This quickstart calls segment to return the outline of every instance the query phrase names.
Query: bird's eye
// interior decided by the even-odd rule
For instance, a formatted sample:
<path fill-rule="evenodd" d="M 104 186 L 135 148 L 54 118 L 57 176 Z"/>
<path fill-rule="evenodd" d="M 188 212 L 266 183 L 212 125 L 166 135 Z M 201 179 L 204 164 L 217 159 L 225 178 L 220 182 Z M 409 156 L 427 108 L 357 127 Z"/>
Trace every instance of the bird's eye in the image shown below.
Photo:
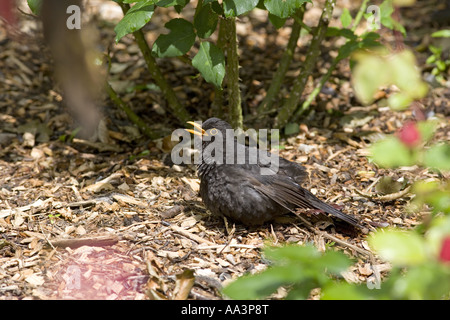
<path fill-rule="evenodd" d="M 215 128 L 214 128 L 210 130 L 210 134 L 212 135 L 216 135 L 218 132 L 219 131 Z"/>

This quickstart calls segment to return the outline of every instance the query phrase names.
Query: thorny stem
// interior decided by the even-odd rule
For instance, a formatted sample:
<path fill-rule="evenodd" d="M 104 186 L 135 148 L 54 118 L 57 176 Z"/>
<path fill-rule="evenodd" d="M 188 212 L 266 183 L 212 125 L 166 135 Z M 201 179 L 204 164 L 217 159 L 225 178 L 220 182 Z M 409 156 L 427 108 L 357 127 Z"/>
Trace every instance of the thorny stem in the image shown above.
<path fill-rule="evenodd" d="M 301 12 L 297 11 L 292 17 L 296 23 L 297 23 L 305 30 L 309 33 L 310 33 L 313 31 L 311 27 L 310 27 L 304 23 L 302 17 L 303 19 L 303 14 L 305 9 L 306 8 L 302 7 L 303 13 L 300 15 L 299 13 Z"/>
<path fill-rule="evenodd" d="M 275 121 L 275 126 L 278 128 L 282 128 L 291 120 L 292 116 L 296 109 L 304 89 L 309 76 L 310 76 L 317 60 L 320 54 L 320 45 L 325 36 L 328 26 L 328 24 L 332 17 L 332 12 L 336 2 L 336 0 L 327 0 L 318 25 L 313 35 L 313 37 L 302 71 L 298 77 L 294 82 L 290 97 L 287 100 L 279 112 Z"/>
<path fill-rule="evenodd" d="M 225 18 L 220 22 L 224 24 L 224 37 L 226 42 L 225 46 L 225 50 L 227 54 L 226 72 L 227 76 L 228 99 L 229 101 L 230 119 L 231 125 L 235 128 L 243 128 L 243 118 L 241 104 L 241 95 L 239 85 L 239 60 L 237 46 L 236 24 L 236 20 L 233 16 L 229 18 Z"/>
<path fill-rule="evenodd" d="M 295 17 L 290 36 L 286 49 L 283 54 L 280 61 L 278 68 L 274 75 L 271 83 L 266 95 L 264 99 L 259 106 L 257 110 L 259 115 L 263 115 L 272 108 L 272 106 L 276 99 L 284 79 L 286 73 L 290 66 L 300 33 L 301 29 L 300 21 L 302 21 L 304 12 L 304 7 L 301 7 L 294 15 Z"/>
<path fill-rule="evenodd" d="M 181 105 L 175 93 L 172 88 L 167 82 L 164 77 L 161 71 L 157 65 L 155 58 L 151 55 L 151 50 L 146 41 L 142 30 L 136 30 L 133 34 L 140 49 L 142 53 L 148 69 L 156 83 L 165 97 L 168 103 L 169 108 L 170 108 L 175 116 L 183 123 L 189 120 L 189 114 L 182 104 Z M 119 3 L 124 14 L 130 9 L 129 5 L 125 3 Z"/>
<path fill-rule="evenodd" d="M 224 114 L 223 106 L 224 98 L 224 91 L 223 87 L 218 87 L 214 86 L 214 99 L 212 105 L 212 110 L 213 114 L 220 118 L 223 118 Z M 225 46 L 226 42 L 225 35 L 225 28 L 226 24 L 222 22 L 222 18 L 219 23 L 218 37 L 217 41 L 217 45 L 224 53 L 225 51 Z"/>

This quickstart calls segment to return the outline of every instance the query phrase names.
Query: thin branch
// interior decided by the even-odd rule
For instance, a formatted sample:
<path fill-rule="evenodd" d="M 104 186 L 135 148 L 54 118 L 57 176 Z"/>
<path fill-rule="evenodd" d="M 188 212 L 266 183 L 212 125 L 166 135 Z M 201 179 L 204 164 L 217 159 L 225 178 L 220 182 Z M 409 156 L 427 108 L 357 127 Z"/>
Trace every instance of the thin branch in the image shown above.
<path fill-rule="evenodd" d="M 274 102 L 275 102 L 281 86 L 291 63 L 294 52 L 297 45 L 297 42 L 300 34 L 301 28 L 300 21 L 301 23 L 303 18 L 304 12 L 304 7 L 301 7 L 294 15 L 294 21 L 291 32 L 289 40 L 286 48 L 281 59 L 277 70 L 273 77 L 272 81 L 266 95 L 264 99 L 259 106 L 257 110 L 258 114 L 260 115 L 264 114 L 271 109 Z"/>
<path fill-rule="evenodd" d="M 324 85 L 329 79 L 332 73 L 335 69 L 337 65 L 341 60 L 342 59 L 335 59 L 325 75 L 323 76 L 322 77 L 319 83 L 309 95 L 302 105 L 295 113 L 293 118 L 291 119 L 294 121 L 298 120 L 301 115 L 308 109 L 310 105 L 315 99 L 322 89 Z"/>
<path fill-rule="evenodd" d="M 186 109 L 181 104 L 172 88 L 167 82 L 157 64 L 155 59 L 152 55 L 151 50 L 149 46 L 141 29 L 134 32 L 132 32 L 142 53 L 148 69 L 156 83 L 161 90 L 168 103 L 169 108 L 170 108 L 175 116 L 183 123 L 189 120 L 190 116 Z M 130 9 L 129 5 L 125 3 L 118 3 L 121 7 L 124 14 Z"/>
<path fill-rule="evenodd" d="M 359 24 L 366 10 L 367 6 L 368 0 L 364 0 L 361 5 L 359 10 L 354 20 L 353 25 L 351 30 L 354 32 Z"/>
<path fill-rule="evenodd" d="M 141 132 L 150 138 L 155 139 L 159 138 L 159 136 L 151 130 L 143 120 L 139 116 L 135 114 L 133 110 L 129 108 L 129 106 L 119 97 L 115 91 L 107 81 L 106 84 L 106 90 L 110 98 L 114 103 L 117 106 L 126 113 L 127 117 L 139 128 Z"/>

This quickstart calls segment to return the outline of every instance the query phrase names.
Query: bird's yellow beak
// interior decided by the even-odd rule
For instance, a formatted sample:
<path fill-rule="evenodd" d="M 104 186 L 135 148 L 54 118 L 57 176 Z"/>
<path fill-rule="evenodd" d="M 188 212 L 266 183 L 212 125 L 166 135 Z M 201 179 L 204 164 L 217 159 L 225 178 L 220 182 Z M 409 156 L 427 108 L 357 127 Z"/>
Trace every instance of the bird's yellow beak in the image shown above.
<path fill-rule="evenodd" d="M 188 121 L 187 123 L 191 124 L 195 129 L 199 129 L 198 130 L 186 129 L 185 130 L 195 135 L 204 136 L 202 135 L 208 136 L 208 135 L 204 129 L 198 124 L 192 121 Z"/>

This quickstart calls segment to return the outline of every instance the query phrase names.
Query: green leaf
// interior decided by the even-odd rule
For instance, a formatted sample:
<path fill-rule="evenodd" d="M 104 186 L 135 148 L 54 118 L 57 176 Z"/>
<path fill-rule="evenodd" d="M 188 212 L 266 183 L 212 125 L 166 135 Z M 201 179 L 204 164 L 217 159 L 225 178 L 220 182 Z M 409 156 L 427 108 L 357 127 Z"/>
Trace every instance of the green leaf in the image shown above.
<path fill-rule="evenodd" d="M 180 6 L 184 7 L 187 3 L 186 0 L 161 0 L 157 2 L 156 1 L 156 6 L 160 7 L 164 7 L 167 8 L 173 6 Z"/>
<path fill-rule="evenodd" d="M 431 147 L 425 152 L 424 163 L 427 167 L 436 168 L 440 170 L 449 171 L 450 169 L 450 144 L 444 143 L 442 144 L 438 144 Z"/>
<path fill-rule="evenodd" d="M 344 8 L 341 16 L 340 19 L 343 27 L 346 28 L 351 24 L 352 20 L 352 18 L 350 12 L 347 8 Z"/>
<path fill-rule="evenodd" d="M 357 38 L 357 37 L 352 30 L 344 28 L 328 27 L 326 32 L 326 36 L 328 37 L 333 36 L 342 36 L 348 39 L 352 40 L 356 40 Z"/>
<path fill-rule="evenodd" d="M 180 56 L 188 52 L 194 43 L 196 37 L 192 23 L 180 18 L 170 20 L 170 21 L 164 25 L 172 32 L 166 35 L 160 35 L 156 40 L 153 46 L 152 51 L 153 54 L 158 57 L 171 57 Z"/>
<path fill-rule="evenodd" d="M 321 298 L 323 300 L 368 300 L 372 298 L 369 293 L 369 289 L 365 286 L 355 284 L 345 283 L 339 283 L 337 284 L 333 283 L 323 288 Z"/>
<path fill-rule="evenodd" d="M 329 26 L 326 31 L 326 37 L 327 37 L 339 36 L 340 34 L 340 30 L 342 29 L 335 27 L 333 27 Z"/>
<path fill-rule="evenodd" d="M 380 21 L 382 24 L 390 29 L 393 29 L 392 19 L 391 16 L 394 11 L 394 9 L 390 0 L 386 0 L 381 3 L 379 13 L 380 11 Z"/>
<path fill-rule="evenodd" d="M 224 10 L 221 4 L 218 3 L 218 1 L 213 1 L 212 3 L 211 1 L 211 6 L 213 11 L 217 13 L 218 15 L 223 16 L 224 14 Z"/>
<path fill-rule="evenodd" d="M 286 22 L 286 18 L 281 18 L 277 16 L 272 14 L 269 11 L 268 17 L 270 22 L 274 25 L 276 29 L 278 29 L 284 26 L 285 22 Z"/>
<path fill-rule="evenodd" d="M 426 64 L 430 64 L 434 63 L 437 59 L 438 57 L 436 55 L 432 55 L 428 57 L 426 61 Z"/>
<path fill-rule="evenodd" d="M 446 67 L 446 65 L 444 61 L 440 60 L 439 60 L 437 61 L 436 62 L 436 66 L 441 72 L 445 71 Z"/>
<path fill-rule="evenodd" d="M 224 288 L 223 293 L 233 299 L 246 300 L 261 299 L 273 293 L 281 286 L 300 281 L 305 278 L 305 275 L 301 268 L 295 265 L 288 265 L 286 266 L 282 266 L 270 267 L 264 271 L 256 275 L 244 276 L 241 277 Z"/>
<path fill-rule="evenodd" d="M 419 99 L 425 96 L 428 90 L 427 84 L 422 81 L 420 73 L 416 67 L 415 58 L 411 51 L 405 50 L 400 53 L 392 55 L 388 57 L 381 55 L 362 52 L 356 52 L 355 57 L 358 61 L 353 73 L 353 83 L 356 95 L 364 103 L 369 103 L 373 101 L 373 96 L 377 91 L 380 86 L 395 84 L 401 91 L 398 96 L 393 94 L 390 102 L 394 108 L 399 109 L 403 108 L 410 102 L 415 99 Z"/>
<path fill-rule="evenodd" d="M 201 38 L 208 38 L 216 29 L 218 22 L 218 14 L 215 12 L 213 10 L 210 3 L 208 3 L 201 8 L 198 13 L 194 18 L 194 26 L 197 31 L 197 35 Z"/>
<path fill-rule="evenodd" d="M 195 56 L 192 61 L 192 65 L 199 70 L 204 79 L 208 82 L 213 84 L 220 89 L 225 73 L 225 58 L 223 52 L 216 46 L 209 42 L 205 41 L 200 43 L 200 47 L 198 52 Z"/>
<path fill-rule="evenodd" d="M 223 5 L 224 13 L 226 17 L 235 17 L 246 13 L 250 11 L 255 8 L 258 3 L 259 0 L 223 0 Z"/>
<path fill-rule="evenodd" d="M 440 30 L 435 32 L 430 35 L 433 37 L 442 37 L 449 38 L 450 36 L 450 29 L 446 29 L 448 30 Z"/>
<path fill-rule="evenodd" d="M 40 13 L 40 9 L 42 4 L 42 0 L 27 0 L 28 5 L 31 10 L 35 15 L 39 15 Z"/>
<path fill-rule="evenodd" d="M 319 261 L 321 267 L 327 270 L 327 272 L 334 274 L 339 274 L 339 273 L 344 271 L 349 267 L 351 266 L 351 260 L 344 254 L 340 252 L 336 251 L 328 250 L 322 256 Z"/>
<path fill-rule="evenodd" d="M 370 158 L 381 167 L 392 168 L 402 166 L 410 166 L 414 164 L 416 159 L 415 153 L 403 144 L 400 140 L 393 136 L 392 136 L 380 141 L 375 143 L 369 148 L 370 154 Z"/>
<path fill-rule="evenodd" d="M 363 103 L 367 104 L 373 101 L 373 98 L 379 87 L 388 83 L 390 79 L 390 69 L 387 63 L 380 57 L 375 55 L 362 54 L 357 57 L 358 63 L 353 70 L 352 75 L 352 80 L 356 95 Z M 358 44 L 354 42 L 349 42 L 341 48 L 338 57 L 341 55 L 341 51 L 347 46 L 349 47 L 342 55 L 346 54 L 358 48 Z"/>
<path fill-rule="evenodd" d="M 413 231 L 407 232 L 391 229 L 393 230 L 382 231 L 378 231 L 368 238 L 369 245 L 379 254 L 381 258 L 386 260 L 397 266 L 407 266 L 419 264 L 427 261 L 426 249 L 422 237 Z"/>
<path fill-rule="evenodd" d="M 428 47 L 431 52 L 438 57 L 440 57 L 441 53 L 442 53 L 442 49 L 441 47 L 437 47 L 432 45 L 428 45 L 430 46 Z"/>
<path fill-rule="evenodd" d="M 174 5 L 175 10 L 177 13 L 181 13 L 182 9 L 191 1 L 189 0 L 184 0 L 179 3 L 181 4 Z"/>
<path fill-rule="evenodd" d="M 434 133 L 438 125 L 437 121 L 429 120 L 425 121 L 421 121 L 417 123 L 417 129 L 419 130 L 421 139 L 425 141 L 429 141 L 434 135 Z"/>
<path fill-rule="evenodd" d="M 357 37 L 352 30 L 344 28 L 342 29 L 340 29 L 340 35 L 348 39 L 352 40 L 356 40 L 357 38 Z"/>
<path fill-rule="evenodd" d="M 114 29 L 116 33 L 116 37 L 115 39 L 116 43 L 124 36 L 128 34 L 136 31 L 142 28 L 145 24 L 149 22 L 154 12 L 155 5 L 153 5 L 154 1 L 152 0 L 145 0 L 147 1 L 142 1 L 131 7 L 123 18 L 122 18 Z"/>
<path fill-rule="evenodd" d="M 380 35 L 377 33 L 373 32 L 369 32 L 362 35 L 362 41 L 360 45 L 360 48 L 365 48 L 380 47 L 381 45 L 380 41 L 379 43 Z"/>
<path fill-rule="evenodd" d="M 327 251 L 322 254 L 312 245 L 301 246 L 293 245 L 286 245 L 286 246 L 274 248 L 266 248 L 263 255 L 268 259 L 273 261 L 274 264 L 261 273 L 250 276 L 244 276 L 229 284 L 224 290 L 225 294 L 234 299 L 261 299 L 276 291 L 279 286 L 288 286 L 289 293 L 286 299 L 306 299 L 311 289 L 327 285 L 331 280 L 329 273 L 336 275 L 345 270 L 351 265 L 350 259 L 342 253 L 333 251 Z"/>
<path fill-rule="evenodd" d="M 381 24 L 388 28 L 392 30 L 397 30 L 401 32 L 405 37 L 406 35 L 406 31 L 402 25 L 391 17 L 394 10 L 391 0 L 385 0 L 380 6 L 380 20 Z"/>
<path fill-rule="evenodd" d="M 391 58 L 387 60 L 388 66 L 392 73 L 392 77 L 391 81 L 403 92 L 407 95 L 409 95 L 411 99 L 417 99 L 421 98 L 425 96 L 428 90 L 427 85 L 423 82 L 421 78 L 421 74 L 416 66 L 416 60 L 413 53 L 407 50 L 405 50 L 400 53 L 395 55 Z"/>
<path fill-rule="evenodd" d="M 308 262 L 316 258 L 320 257 L 320 253 L 314 246 L 310 245 L 301 246 L 293 245 L 288 245 L 281 247 L 269 247 L 264 250 L 264 255 L 267 259 L 281 262 L 285 261 L 296 262 Z"/>
<path fill-rule="evenodd" d="M 401 92 L 397 93 L 395 93 L 390 95 L 388 99 L 388 104 L 391 109 L 396 111 L 400 111 L 405 109 L 408 108 L 413 100 L 409 95 Z"/>
<path fill-rule="evenodd" d="M 308 0 L 282 0 L 284 1 L 276 0 L 264 0 L 264 4 L 268 11 L 272 14 L 281 18 L 286 18 L 290 16 L 306 2 L 311 2 Z"/>

